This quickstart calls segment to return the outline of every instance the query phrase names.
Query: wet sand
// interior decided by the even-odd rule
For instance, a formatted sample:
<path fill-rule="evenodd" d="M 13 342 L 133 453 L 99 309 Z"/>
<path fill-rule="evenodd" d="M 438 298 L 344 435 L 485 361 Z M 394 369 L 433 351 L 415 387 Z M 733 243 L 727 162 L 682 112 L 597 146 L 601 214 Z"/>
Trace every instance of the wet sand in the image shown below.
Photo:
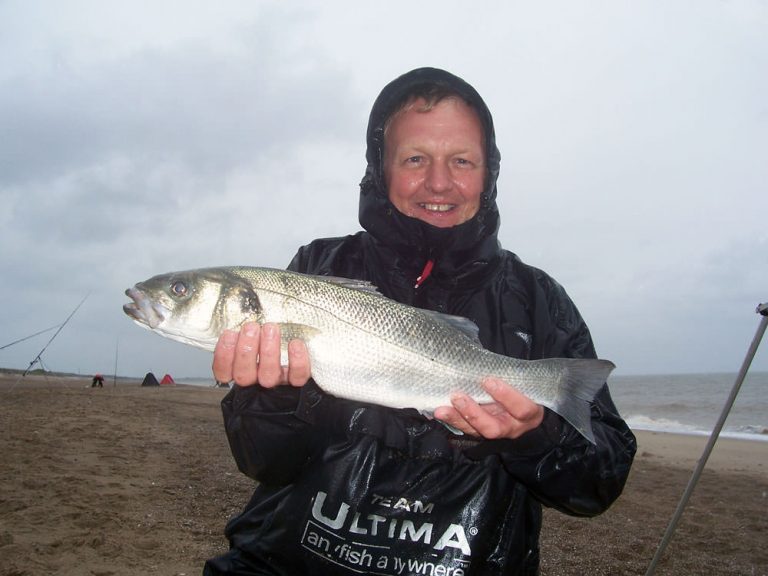
<path fill-rule="evenodd" d="M 184 386 L 141 388 L 138 381 L 106 382 L 103 389 L 91 388 L 88 378 L 0 374 L 0 576 L 51 574 L 101 576 L 147 574 L 183 575 L 200 574 L 205 559 L 227 550 L 222 527 L 247 501 L 255 484 L 237 471 L 225 438 L 219 404 L 227 389 Z M 644 575 L 707 440 L 703 437 L 639 432 L 639 453 L 623 496 L 608 512 L 594 519 L 574 518 L 546 509 L 542 539 L 542 575 Z M 656 573 L 660 575 L 768 575 L 768 442 L 720 439 Z"/>

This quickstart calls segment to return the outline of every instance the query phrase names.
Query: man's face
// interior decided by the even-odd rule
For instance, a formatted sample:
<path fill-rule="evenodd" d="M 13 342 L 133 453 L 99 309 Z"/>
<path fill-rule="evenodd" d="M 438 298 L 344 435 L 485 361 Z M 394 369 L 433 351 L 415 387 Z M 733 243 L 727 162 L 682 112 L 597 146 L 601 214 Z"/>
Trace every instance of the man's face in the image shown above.
<path fill-rule="evenodd" d="M 419 112 L 425 102 L 419 99 L 392 119 L 385 137 L 384 170 L 389 199 L 400 212 L 438 227 L 452 227 L 471 219 L 478 211 L 486 172 L 483 128 L 475 111 L 458 98 L 447 98 L 435 105 L 430 111 Z"/>

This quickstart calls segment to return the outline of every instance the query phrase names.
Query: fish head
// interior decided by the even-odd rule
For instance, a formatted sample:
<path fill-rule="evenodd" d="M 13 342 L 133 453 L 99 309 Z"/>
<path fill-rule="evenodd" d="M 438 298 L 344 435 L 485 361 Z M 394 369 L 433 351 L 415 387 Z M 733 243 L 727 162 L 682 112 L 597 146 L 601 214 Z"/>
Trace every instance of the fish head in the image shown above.
<path fill-rule="evenodd" d="M 124 292 L 133 301 L 123 306 L 123 311 L 141 326 L 171 339 L 212 351 L 220 334 L 226 329 L 237 329 L 248 320 L 261 321 L 261 311 L 258 298 L 252 287 L 241 278 L 234 277 L 223 269 L 203 269 L 163 274 L 138 283 Z"/>

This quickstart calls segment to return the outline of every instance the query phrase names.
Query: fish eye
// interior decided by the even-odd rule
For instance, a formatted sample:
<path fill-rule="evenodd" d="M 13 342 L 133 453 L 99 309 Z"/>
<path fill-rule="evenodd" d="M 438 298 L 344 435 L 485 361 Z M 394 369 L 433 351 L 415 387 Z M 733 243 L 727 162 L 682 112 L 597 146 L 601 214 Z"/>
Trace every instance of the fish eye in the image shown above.
<path fill-rule="evenodd" d="M 188 287 L 184 282 L 180 281 L 176 281 L 171 284 L 170 289 L 172 295 L 177 297 L 182 298 L 188 295 L 189 291 Z"/>

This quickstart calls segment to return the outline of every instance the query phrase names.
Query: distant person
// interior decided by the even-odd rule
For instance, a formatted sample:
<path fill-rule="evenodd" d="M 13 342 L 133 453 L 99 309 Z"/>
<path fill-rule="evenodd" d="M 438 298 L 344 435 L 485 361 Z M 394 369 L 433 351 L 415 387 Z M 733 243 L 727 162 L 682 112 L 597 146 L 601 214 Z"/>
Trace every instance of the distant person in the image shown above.
<path fill-rule="evenodd" d="M 307 349 L 301 341 L 290 342 L 288 366 L 280 366 L 280 338 L 277 326 L 250 324 L 220 336 L 212 366 L 216 380 L 236 382 L 222 403 L 228 440 L 239 468 L 259 483 L 248 505 L 225 527 L 231 550 L 205 563 L 205 575 L 307 575 L 372 574 L 537 575 L 542 504 L 575 516 L 593 516 L 606 510 L 622 492 L 636 449 L 635 438 L 618 413 L 605 384 L 592 403 L 593 445 L 558 415 L 497 380 L 486 380 L 485 387 L 496 402 L 480 406 L 461 392 L 449 397 L 431 420 L 412 409 L 393 409 L 339 398 L 323 393 L 312 379 Z M 462 79 L 439 69 L 423 68 L 406 73 L 386 86 L 372 107 L 367 136 L 367 169 L 361 184 L 359 218 L 364 231 L 346 237 L 321 239 L 301 248 L 288 267 L 293 271 L 371 281 L 384 295 L 402 303 L 471 319 L 478 325 L 482 345 L 497 353 L 530 360 L 552 357 L 596 358 L 589 330 L 564 289 L 547 274 L 499 247 L 496 181 L 500 162 L 491 114 L 479 94 Z M 442 422 L 465 433 L 453 434 Z"/>
<path fill-rule="evenodd" d="M 92 386 L 90 387 L 98 387 L 103 388 L 104 379 L 103 375 L 102 375 L 98 373 L 93 376 L 92 382 Z"/>

